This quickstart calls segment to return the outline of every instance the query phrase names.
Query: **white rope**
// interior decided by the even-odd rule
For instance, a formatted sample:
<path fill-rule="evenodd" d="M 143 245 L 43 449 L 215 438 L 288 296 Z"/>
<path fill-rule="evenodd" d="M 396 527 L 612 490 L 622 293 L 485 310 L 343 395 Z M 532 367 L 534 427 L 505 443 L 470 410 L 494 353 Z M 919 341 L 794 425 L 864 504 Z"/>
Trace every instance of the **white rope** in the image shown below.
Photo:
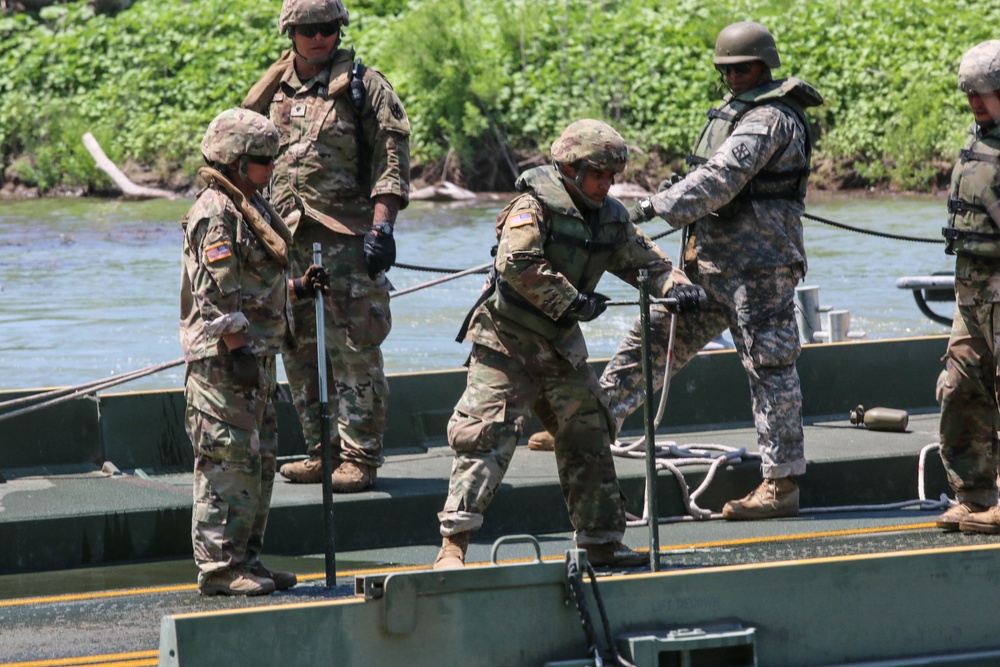
<path fill-rule="evenodd" d="M 659 518 L 659 524 L 720 519 L 722 515 L 698 506 L 697 500 L 709 487 L 721 465 L 738 465 L 746 459 L 760 459 L 760 453 L 747 452 L 745 448 L 735 448 L 717 444 L 695 443 L 680 447 L 673 440 L 661 444 L 655 442 L 656 466 L 657 473 L 668 470 L 674 477 L 682 494 L 682 503 L 687 511 L 686 515 Z M 912 508 L 929 511 L 934 510 L 944 510 L 956 503 L 943 492 L 937 500 L 927 500 L 925 490 L 925 466 L 928 453 L 940 449 L 940 443 L 932 443 L 922 448 L 919 455 L 918 470 L 918 499 L 882 504 L 854 505 L 800 509 L 799 514 L 822 514 L 843 512 L 878 511 Z M 617 442 L 612 445 L 612 453 L 625 458 L 638 459 L 645 457 L 644 438 L 626 445 Z M 709 468 L 702 483 L 692 492 L 681 470 L 682 467 L 707 464 Z M 630 527 L 647 526 L 649 522 L 648 500 L 644 504 L 642 517 L 628 515 L 626 525 Z"/>

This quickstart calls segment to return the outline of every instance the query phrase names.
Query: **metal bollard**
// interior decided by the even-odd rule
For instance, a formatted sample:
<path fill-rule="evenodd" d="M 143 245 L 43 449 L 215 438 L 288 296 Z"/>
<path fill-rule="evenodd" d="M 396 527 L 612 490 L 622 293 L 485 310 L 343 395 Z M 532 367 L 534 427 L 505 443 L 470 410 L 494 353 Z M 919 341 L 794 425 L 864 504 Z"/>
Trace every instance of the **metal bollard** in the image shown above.
<path fill-rule="evenodd" d="M 815 335 L 821 328 L 820 319 L 819 286 L 800 286 L 795 288 L 794 303 L 801 344 L 807 344 L 817 342 Z"/>

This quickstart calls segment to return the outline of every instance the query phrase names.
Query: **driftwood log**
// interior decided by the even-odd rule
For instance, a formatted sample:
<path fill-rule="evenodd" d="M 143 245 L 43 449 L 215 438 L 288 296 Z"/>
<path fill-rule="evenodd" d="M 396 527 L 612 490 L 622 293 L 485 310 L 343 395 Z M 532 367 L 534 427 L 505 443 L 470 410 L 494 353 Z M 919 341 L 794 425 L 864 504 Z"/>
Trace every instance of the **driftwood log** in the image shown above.
<path fill-rule="evenodd" d="M 135 199 L 142 199 L 161 198 L 174 199 L 178 197 L 176 193 L 161 189 L 142 186 L 135 184 L 108 158 L 93 135 L 88 132 L 83 135 L 82 139 L 85 146 L 95 160 L 97 166 L 109 176 L 126 198 Z"/>

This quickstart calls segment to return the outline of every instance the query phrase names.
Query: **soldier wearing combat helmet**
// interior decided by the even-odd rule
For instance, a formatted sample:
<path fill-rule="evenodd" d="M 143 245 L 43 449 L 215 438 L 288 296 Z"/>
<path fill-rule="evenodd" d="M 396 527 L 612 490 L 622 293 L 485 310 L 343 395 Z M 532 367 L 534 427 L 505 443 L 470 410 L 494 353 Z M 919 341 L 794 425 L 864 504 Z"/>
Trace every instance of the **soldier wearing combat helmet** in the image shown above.
<path fill-rule="evenodd" d="M 948 207 L 948 223 L 944 230 L 947 252 L 956 255 L 955 278 L 956 310 L 946 356 L 946 371 L 937 389 L 941 408 L 940 430 L 941 456 L 958 503 L 938 517 L 937 526 L 943 530 L 1000 534 L 1000 513 L 997 484 L 998 448 L 997 432 L 1000 361 L 997 348 L 1000 341 L 1000 126 L 1000 40 L 990 40 L 974 46 L 962 58 L 958 74 L 958 86 L 967 96 L 974 119 L 952 175 Z"/>
<path fill-rule="evenodd" d="M 192 535 L 195 561 L 199 568 L 198 586 L 202 594 L 257 595 L 295 586 L 296 575 L 269 570 L 260 560 L 274 479 L 277 443 L 276 419 L 272 398 L 276 387 L 275 354 L 292 339 L 290 290 L 311 294 L 324 287 L 325 275 L 320 267 L 310 266 L 300 278 L 288 280 L 288 246 L 292 236 L 280 216 L 259 193 L 269 182 L 279 141 L 277 129 L 266 117 L 246 109 L 230 109 L 219 114 L 210 124 L 200 147 L 206 164 L 198 174 L 207 185 L 181 223 L 183 231 L 181 310 L 181 342 L 187 364 L 185 387 L 186 429 L 195 451 Z"/>
<path fill-rule="evenodd" d="M 540 399 L 550 407 L 557 426 L 555 450 L 560 480 L 579 546 L 587 550 L 589 561 L 596 565 L 640 565 L 647 559 L 624 545 L 625 514 L 609 444 L 615 437 L 614 422 L 587 358 L 587 348 L 578 322 L 594 320 L 606 309 L 605 298 L 593 291 L 606 270 L 635 286 L 640 269 L 648 269 L 654 293 L 678 298 L 678 310 L 696 309 L 701 295 L 650 240 L 629 221 L 627 208 L 607 193 L 616 175 L 624 168 L 629 153 L 622 137 L 607 124 L 593 119 L 573 122 L 551 146 L 553 164 L 521 173 L 515 185 L 521 193 L 498 216 L 499 239 L 494 274 L 459 335 L 472 344 L 466 388 L 448 424 L 448 442 L 455 452 L 448 497 L 439 515 L 443 544 L 434 565 L 438 569 L 463 566 L 471 532 L 483 524 L 483 514 L 501 484 L 530 410 Z"/>
<path fill-rule="evenodd" d="M 717 37 L 713 62 L 730 94 L 712 111 L 688 161 L 692 171 L 680 181 L 636 206 L 631 219 L 642 222 L 658 215 L 675 228 L 688 228 L 684 271 L 707 292 L 707 303 L 696 313 L 680 319 L 676 329 L 672 373 L 678 370 L 708 343 L 728 328 L 750 381 L 754 417 L 762 460 L 763 483 L 745 498 L 726 503 L 722 515 L 728 519 L 757 519 L 797 515 L 799 491 L 792 478 L 805 472 L 800 387 L 795 365 L 800 348 L 793 304 L 794 288 L 806 271 L 806 258 L 801 225 L 812 144 L 803 108 L 823 102 L 814 88 L 796 78 L 773 80 L 771 72 L 782 64 L 773 37 L 766 27 L 754 22 L 740 22 L 725 27 Z M 600 383 L 609 396 L 617 425 L 642 404 L 641 329 L 638 318 L 602 374 Z M 651 316 L 654 385 L 662 387 L 668 351 L 669 315 L 662 306 L 653 305 Z"/>
<path fill-rule="evenodd" d="M 292 45 L 249 92 L 242 105 L 270 116 L 281 137 L 271 188 L 274 206 L 286 219 L 293 234 L 291 262 L 299 270 L 310 263 L 313 243 L 322 244 L 325 265 L 337 267 L 325 306 L 325 346 L 327 353 L 327 383 L 336 412 L 331 444 L 334 459 L 333 490 L 340 493 L 363 491 L 375 484 L 377 468 L 383 463 L 383 436 L 389 396 L 380 346 L 391 328 L 388 272 L 395 261 L 396 251 L 393 229 L 398 211 L 407 205 L 409 193 L 409 123 L 401 102 L 384 76 L 355 58 L 355 51 L 339 48 L 344 28 L 350 24 L 348 11 L 341 0 L 283 0 L 278 27 Z M 283 360 L 309 449 L 309 459 L 283 465 L 279 473 L 291 482 L 316 483 L 321 481 L 319 393 L 315 312 L 313 306 L 297 305 L 294 309 L 298 346 L 283 350 Z"/>

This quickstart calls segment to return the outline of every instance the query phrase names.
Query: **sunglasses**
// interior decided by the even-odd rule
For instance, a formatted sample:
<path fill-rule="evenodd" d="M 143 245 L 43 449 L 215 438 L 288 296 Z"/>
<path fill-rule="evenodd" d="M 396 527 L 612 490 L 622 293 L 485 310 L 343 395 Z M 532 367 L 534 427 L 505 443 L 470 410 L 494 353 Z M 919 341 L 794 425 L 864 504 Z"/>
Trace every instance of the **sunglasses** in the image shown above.
<path fill-rule="evenodd" d="M 274 163 L 274 157 L 268 156 L 251 156 L 249 155 L 245 157 L 249 163 L 261 166 L 269 166 Z"/>
<path fill-rule="evenodd" d="M 733 73 L 737 75 L 746 75 L 751 72 L 753 64 L 746 62 L 740 63 L 726 65 L 716 65 L 717 71 L 724 76 L 728 75 L 729 73 Z"/>
<path fill-rule="evenodd" d="M 341 30 L 341 24 L 337 22 L 332 23 L 308 24 L 295 26 L 295 33 L 309 39 L 315 38 L 318 34 L 325 38 L 329 38 Z"/>

